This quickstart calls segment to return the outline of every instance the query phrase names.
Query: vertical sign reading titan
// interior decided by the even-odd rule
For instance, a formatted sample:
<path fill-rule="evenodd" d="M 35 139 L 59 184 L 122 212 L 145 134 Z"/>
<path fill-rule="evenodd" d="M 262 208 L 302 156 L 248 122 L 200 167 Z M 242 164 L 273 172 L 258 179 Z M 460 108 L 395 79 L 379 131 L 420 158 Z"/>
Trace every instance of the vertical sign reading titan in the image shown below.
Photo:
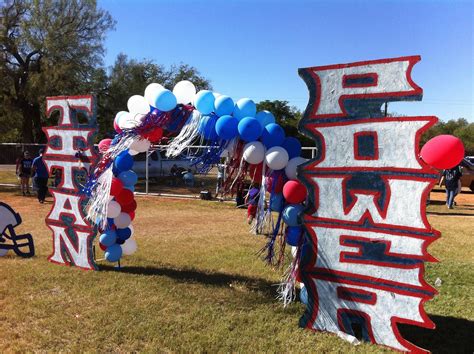
<path fill-rule="evenodd" d="M 48 144 L 44 156 L 44 160 L 50 174 L 55 180 L 55 187 L 51 189 L 54 200 L 54 204 L 46 219 L 46 223 L 53 233 L 53 253 L 48 259 L 52 262 L 60 264 L 70 265 L 85 269 L 96 269 L 92 251 L 92 244 L 95 234 L 94 227 L 84 218 L 84 208 L 87 201 L 85 196 L 79 193 L 81 186 L 85 181 L 90 167 L 97 158 L 94 148 L 93 141 L 97 126 L 93 96 L 78 96 L 64 97 L 47 97 L 46 115 L 50 116 L 55 111 L 59 111 L 58 126 L 43 128 L 48 140 Z M 80 124 L 78 118 L 79 111 L 87 118 L 87 123 Z"/>
<path fill-rule="evenodd" d="M 303 326 L 317 331 L 342 332 L 355 336 L 357 332 L 365 340 L 384 345 L 403 351 L 421 349 L 401 337 L 397 324 L 402 323 L 434 328 L 434 324 L 426 315 L 423 305 L 437 293 L 424 279 L 424 261 L 437 261 L 427 253 L 427 246 L 439 237 L 439 233 L 430 226 L 426 217 L 426 203 L 429 192 L 437 179 L 437 172 L 420 160 L 418 152 L 421 133 L 437 122 L 437 117 L 384 117 L 380 109 L 384 102 L 397 101 L 422 100 L 422 89 L 411 80 L 412 67 L 420 60 L 419 56 L 406 57 L 299 69 L 299 73 L 309 87 L 310 99 L 299 128 L 315 140 L 319 149 L 317 158 L 299 167 L 299 176 L 310 192 L 310 208 L 303 217 L 311 245 L 302 257 L 301 276 L 308 292 L 308 306 L 300 322 Z"/>

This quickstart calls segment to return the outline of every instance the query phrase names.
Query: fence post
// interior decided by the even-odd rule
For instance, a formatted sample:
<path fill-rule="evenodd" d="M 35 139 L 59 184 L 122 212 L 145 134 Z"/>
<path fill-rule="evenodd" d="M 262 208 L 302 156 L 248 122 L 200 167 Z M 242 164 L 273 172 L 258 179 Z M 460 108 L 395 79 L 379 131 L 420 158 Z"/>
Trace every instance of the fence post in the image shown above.
<path fill-rule="evenodd" d="M 145 188 L 145 193 L 148 194 L 149 190 L 149 152 L 147 149 L 146 153 L 145 166 L 145 175 L 146 179 Z"/>

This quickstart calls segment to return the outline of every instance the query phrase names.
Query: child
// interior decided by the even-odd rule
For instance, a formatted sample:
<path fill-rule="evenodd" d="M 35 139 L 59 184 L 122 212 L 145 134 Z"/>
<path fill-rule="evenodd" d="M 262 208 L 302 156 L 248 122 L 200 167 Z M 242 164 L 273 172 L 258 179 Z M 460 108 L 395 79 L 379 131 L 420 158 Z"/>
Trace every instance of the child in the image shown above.
<path fill-rule="evenodd" d="M 23 196 L 27 195 L 26 194 L 30 195 L 29 184 L 29 180 L 31 176 L 31 172 L 32 164 L 33 161 L 28 151 L 24 151 L 24 156 L 17 161 L 16 170 L 17 175 L 21 178 L 20 179 L 21 188 Z"/>
<path fill-rule="evenodd" d="M 252 186 L 248 192 L 247 201 L 246 201 L 248 205 L 247 212 L 247 220 L 248 224 L 251 224 L 254 219 L 256 215 L 258 205 L 259 195 L 260 191 L 258 187 L 254 186 Z"/>

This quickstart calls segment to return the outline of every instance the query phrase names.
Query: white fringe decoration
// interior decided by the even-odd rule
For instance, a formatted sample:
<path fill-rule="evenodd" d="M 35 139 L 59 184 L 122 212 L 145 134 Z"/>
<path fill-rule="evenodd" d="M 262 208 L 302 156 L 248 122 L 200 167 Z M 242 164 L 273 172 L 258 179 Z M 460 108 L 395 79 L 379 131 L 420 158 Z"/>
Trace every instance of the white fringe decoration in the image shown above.
<path fill-rule="evenodd" d="M 112 160 L 112 164 L 99 176 L 95 186 L 91 192 L 91 195 L 86 206 L 87 213 L 86 215 L 86 219 L 104 229 L 107 224 L 107 211 L 110 195 L 110 191 L 113 175 L 113 162 L 120 153 L 129 148 L 131 144 L 140 138 L 131 133 L 132 134 L 123 136 L 119 142 L 111 147 L 104 153 L 104 157 L 108 157 Z"/>
<path fill-rule="evenodd" d="M 296 285 L 296 272 L 298 267 L 297 263 L 299 258 L 295 257 L 292 262 L 289 266 L 284 274 L 282 281 L 279 285 L 277 291 L 277 299 L 283 302 L 283 306 L 285 307 L 294 301 L 296 297 L 296 293 L 295 289 Z"/>
<path fill-rule="evenodd" d="M 166 151 L 166 157 L 175 157 L 181 154 L 182 151 L 187 147 L 192 144 L 194 140 L 196 140 L 199 135 L 198 129 L 197 129 L 201 118 L 201 114 L 196 110 L 194 110 L 186 123 L 183 127 L 178 135 L 170 142 Z"/>

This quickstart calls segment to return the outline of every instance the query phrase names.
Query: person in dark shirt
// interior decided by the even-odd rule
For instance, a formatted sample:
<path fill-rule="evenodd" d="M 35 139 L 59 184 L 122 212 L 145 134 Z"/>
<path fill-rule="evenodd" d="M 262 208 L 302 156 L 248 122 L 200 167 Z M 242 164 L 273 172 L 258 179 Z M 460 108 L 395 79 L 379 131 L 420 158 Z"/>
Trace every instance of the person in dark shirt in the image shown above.
<path fill-rule="evenodd" d="M 32 164 L 33 160 L 32 160 L 28 151 L 25 151 L 23 157 L 17 160 L 16 170 L 16 174 L 20 177 L 21 190 L 23 195 L 30 194 L 29 186 L 29 182 L 31 175 Z"/>
<path fill-rule="evenodd" d="M 446 192 L 446 204 L 449 209 L 453 209 L 455 195 L 458 188 L 459 181 L 462 175 L 461 169 L 459 165 L 450 169 L 444 170 L 441 178 L 439 183 L 440 187 L 444 179 L 445 182 Z"/>
<path fill-rule="evenodd" d="M 48 189 L 47 184 L 49 176 L 47 168 L 43 160 L 43 156 L 44 150 L 40 148 L 39 152 L 39 156 L 34 159 L 32 166 L 32 171 L 34 174 L 35 181 L 38 188 L 38 200 L 41 204 L 44 203 Z"/>

